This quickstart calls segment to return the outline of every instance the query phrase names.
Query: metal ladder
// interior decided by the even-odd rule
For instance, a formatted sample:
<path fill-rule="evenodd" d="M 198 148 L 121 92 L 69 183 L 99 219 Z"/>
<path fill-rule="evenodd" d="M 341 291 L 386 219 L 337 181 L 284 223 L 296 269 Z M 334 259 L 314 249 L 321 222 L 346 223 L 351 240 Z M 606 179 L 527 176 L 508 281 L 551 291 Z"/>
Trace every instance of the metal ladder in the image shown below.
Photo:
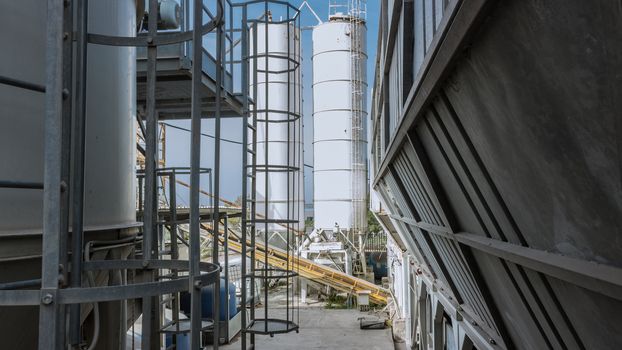
<path fill-rule="evenodd" d="M 361 201 L 365 194 L 363 188 L 364 184 L 361 183 L 361 173 L 364 172 L 365 166 L 363 159 L 363 151 L 360 144 L 363 136 L 363 123 L 362 116 L 364 107 L 363 102 L 365 92 L 362 81 L 361 53 L 362 47 L 361 33 L 359 27 L 364 19 L 360 16 L 365 16 L 366 12 L 365 7 L 365 2 L 360 0 L 349 0 L 348 9 L 350 25 L 350 54 L 351 60 L 350 64 L 351 72 L 351 135 L 352 141 L 351 162 L 353 170 L 351 185 L 352 205 L 351 212 L 353 223 L 353 228 L 354 234 L 359 234 L 364 227 L 365 211 L 361 209 Z"/>

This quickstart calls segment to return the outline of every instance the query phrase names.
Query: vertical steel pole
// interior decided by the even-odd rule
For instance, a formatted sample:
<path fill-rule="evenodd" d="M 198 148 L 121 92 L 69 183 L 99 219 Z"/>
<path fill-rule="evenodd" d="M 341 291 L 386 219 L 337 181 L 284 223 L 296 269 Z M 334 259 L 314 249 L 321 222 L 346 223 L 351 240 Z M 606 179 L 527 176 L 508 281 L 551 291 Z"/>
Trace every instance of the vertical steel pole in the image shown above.
<path fill-rule="evenodd" d="M 214 136 L 215 140 L 214 153 L 214 202 L 215 200 L 213 223 L 213 252 L 212 256 L 214 264 L 219 265 L 218 248 L 218 242 L 220 215 L 219 205 L 220 203 L 220 173 L 221 133 L 221 106 L 223 79 L 224 61 L 224 52 L 223 48 L 224 38 L 224 0 L 218 0 L 217 18 L 221 19 L 217 26 L 216 66 L 217 68 L 216 74 L 215 109 L 215 127 Z M 220 321 L 220 275 L 218 275 L 214 289 L 214 305 L 213 309 L 214 315 L 213 349 L 217 350 L 219 345 Z"/>
<path fill-rule="evenodd" d="M 72 180 L 72 248 L 71 271 L 71 288 L 81 288 L 83 237 L 84 180 L 85 148 L 86 105 L 87 39 L 88 11 L 88 0 L 77 0 L 76 62 L 75 111 L 73 134 L 73 146 L 74 154 Z M 72 304 L 70 310 L 70 343 L 74 349 L 78 347 L 81 341 L 80 332 L 80 304 Z"/>
<path fill-rule="evenodd" d="M 179 259 L 179 254 L 177 238 L 178 227 L 177 220 L 176 190 L 176 171 L 173 169 L 169 176 L 169 202 L 171 217 L 170 231 L 171 249 L 171 259 L 175 260 Z M 179 323 L 179 293 L 172 293 L 172 317 L 173 321 L 177 326 Z M 177 334 L 173 334 L 173 343 L 178 345 L 178 338 Z M 176 269 L 171 271 L 175 279 L 179 275 Z"/>
<path fill-rule="evenodd" d="M 268 285 L 268 274 L 269 228 L 270 226 L 268 222 L 270 218 L 269 211 L 269 176 L 270 172 L 269 167 L 269 116 L 268 111 L 270 107 L 269 101 L 269 51 L 270 51 L 268 30 L 269 8 L 267 0 L 265 2 L 264 21 L 264 45 L 265 51 L 263 55 L 264 59 L 264 89 L 265 87 L 264 98 L 265 103 L 264 112 L 265 138 L 264 149 L 264 189 L 265 193 L 264 210 L 264 217 L 265 221 L 264 228 L 264 245 L 265 249 L 264 258 L 264 272 L 263 276 L 264 300 L 264 331 L 268 333 Z"/>
<path fill-rule="evenodd" d="M 224 297 L 225 303 L 225 317 L 226 321 L 225 322 L 226 326 L 224 330 L 225 334 L 223 336 L 226 342 L 229 338 L 229 324 L 230 320 L 229 297 L 229 290 L 230 292 L 229 283 L 229 272 L 228 249 L 228 213 L 223 218 L 224 222 L 223 226 L 224 234 L 223 248 L 224 256 L 224 279 L 225 283 L 224 287 L 225 299 Z"/>
<path fill-rule="evenodd" d="M 286 227 L 286 235 L 285 239 L 286 243 L 286 265 L 285 270 L 289 271 L 290 245 L 290 230 L 293 225 L 289 222 L 291 217 L 290 208 L 291 204 L 290 197 L 290 177 L 294 176 L 295 173 L 292 168 L 289 168 L 291 151 L 291 139 L 290 134 L 292 130 L 295 130 L 295 121 L 291 124 L 292 115 L 290 114 L 291 110 L 291 62 L 290 60 L 291 56 L 290 39 L 291 41 L 290 28 L 290 9 L 287 5 L 286 29 L 287 27 L 287 82 L 287 112 L 286 117 L 288 121 L 286 124 L 287 128 L 287 159 L 285 163 L 287 168 L 286 172 L 287 176 L 286 185 L 287 195 L 286 206 L 287 204 L 286 217 L 287 222 Z M 286 319 L 287 327 L 289 327 L 289 313 L 290 305 L 289 296 L 290 298 L 289 285 L 290 279 L 288 275 L 285 279 L 286 281 Z M 295 164 L 295 153 L 293 165 Z M 287 274 L 290 272 L 284 272 Z"/>
<path fill-rule="evenodd" d="M 252 305 L 250 309 L 250 319 L 254 322 L 256 317 L 255 312 L 255 304 L 256 260 L 256 233 L 257 223 L 256 219 L 257 203 L 256 199 L 257 189 L 257 157 L 258 153 L 257 142 L 258 118 L 257 113 L 258 83 L 258 26 L 256 21 L 253 25 L 255 30 L 253 32 L 253 84 L 253 136 L 252 141 L 253 157 L 251 171 L 251 178 L 252 182 L 251 191 L 251 203 L 250 216 L 252 221 L 251 232 L 251 256 L 250 260 L 251 270 L 251 284 L 250 289 L 252 301 Z M 251 348 L 255 347 L 255 334 L 251 333 L 250 338 Z"/>
<path fill-rule="evenodd" d="M 56 349 L 59 342 L 60 333 L 65 331 L 61 327 L 58 316 L 59 306 L 57 300 L 60 254 L 61 206 L 62 130 L 63 80 L 63 2 L 56 0 L 47 0 L 46 69 L 44 168 L 43 221 L 42 256 L 42 277 L 41 300 L 39 315 L 39 337 L 38 344 L 40 350 Z"/>
<path fill-rule="evenodd" d="M 73 37 L 74 30 L 73 23 L 73 2 L 64 1 L 63 27 L 63 46 L 62 57 L 63 81 L 62 128 L 61 155 L 61 184 L 64 189 L 61 193 L 60 205 L 61 215 L 60 220 L 59 255 L 60 288 L 64 288 L 69 279 L 68 270 L 69 258 L 68 260 L 69 211 L 71 167 L 72 141 L 72 103 L 71 92 L 73 88 L 72 82 L 73 68 Z M 61 304 L 57 313 L 57 321 L 59 325 L 59 334 L 56 345 L 60 348 L 65 346 L 65 329 L 67 317 L 66 313 L 68 309 L 66 305 Z"/>
<path fill-rule="evenodd" d="M 229 5 L 229 56 L 228 61 L 229 59 L 229 71 L 232 78 L 234 75 L 233 71 L 234 69 L 234 50 L 235 44 L 233 39 L 234 35 L 233 19 L 234 13 L 234 7 L 231 2 L 227 0 L 227 2 Z M 234 91 L 234 85 L 232 80 L 231 85 L 231 91 Z"/>
<path fill-rule="evenodd" d="M 247 337 L 246 333 L 247 323 L 247 285 L 246 281 L 247 267 L 246 257 L 247 255 L 248 215 L 247 211 L 248 189 L 248 138 L 249 105 L 248 58 L 248 40 L 247 7 L 245 4 L 242 8 L 241 43 L 241 83 L 243 103 L 242 150 L 242 201 L 241 218 L 242 240 L 242 249 L 241 286 L 242 290 L 241 305 L 242 314 L 241 327 L 242 332 L 241 347 L 243 350 L 247 350 Z"/>
<path fill-rule="evenodd" d="M 191 159 L 190 182 L 190 227 L 189 248 L 190 252 L 189 273 L 189 289 L 191 296 L 191 350 L 197 350 L 201 348 L 201 328 L 202 323 L 201 306 L 201 284 L 195 285 L 195 280 L 200 274 L 200 213 L 199 209 L 200 179 L 201 126 L 202 50 L 202 35 L 201 31 L 202 19 L 202 0 L 195 0 L 193 11 L 192 64 L 191 132 Z"/>
<path fill-rule="evenodd" d="M 153 45 L 152 39 L 147 49 L 148 56 L 147 65 L 147 80 L 146 97 L 147 103 L 146 126 L 145 169 L 145 202 L 143 214 L 144 225 L 143 236 L 143 260 L 150 260 L 157 256 L 157 232 L 157 205 L 158 207 L 156 174 L 157 164 L 157 118 L 155 104 L 157 46 Z M 145 297 L 142 302 L 143 319 L 141 344 L 143 349 L 159 348 L 159 339 L 158 335 L 159 321 L 158 313 L 159 303 L 155 302 L 156 297 Z M 158 7 L 157 0 L 149 0 L 149 12 L 152 16 L 148 23 L 148 36 L 153 39 L 157 34 L 157 14 L 154 18 L 153 15 L 158 13 Z M 154 281 L 154 271 L 147 271 L 147 281 Z"/>

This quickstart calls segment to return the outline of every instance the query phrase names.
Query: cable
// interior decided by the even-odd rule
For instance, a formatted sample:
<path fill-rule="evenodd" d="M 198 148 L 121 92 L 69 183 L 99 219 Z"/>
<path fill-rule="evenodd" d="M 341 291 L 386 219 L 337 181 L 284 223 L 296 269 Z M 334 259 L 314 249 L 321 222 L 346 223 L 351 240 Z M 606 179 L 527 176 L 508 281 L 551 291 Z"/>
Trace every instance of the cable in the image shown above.
<path fill-rule="evenodd" d="M 170 124 L 169 123 L 161 122 L 160 124 L 168 126 L 173 128 L 176 129 L 188 132 L 191 132 L 191 130 L 186 128 L 181 127 Z M 222 138 L 220 138 L 221 141 L 241 145 L 243 145 L 243 143 L 239 141 Z M 201 135 L 210 138 L 214 139 L 215 137 L 212 135 L 201 133 Z"/>
<path fill-rule="evenodd" d="M 93 306 L 94 328 L 91 343 L 88 348 L 88 350 L 93 350 L 96 346 L 98 342 L 100 333 L 100 325 L 99 306 L 99 302 L 94 302 Z M 90 247 L 92 246 L 92 242 L 89 242 L 86 246 L 84 254 L 84 258 L 86 262 L 90 261 Z M 90 287 L 94 287 L 96 286 L 92 272 L 88 270 L 87 275 L 87 280 Z"/>

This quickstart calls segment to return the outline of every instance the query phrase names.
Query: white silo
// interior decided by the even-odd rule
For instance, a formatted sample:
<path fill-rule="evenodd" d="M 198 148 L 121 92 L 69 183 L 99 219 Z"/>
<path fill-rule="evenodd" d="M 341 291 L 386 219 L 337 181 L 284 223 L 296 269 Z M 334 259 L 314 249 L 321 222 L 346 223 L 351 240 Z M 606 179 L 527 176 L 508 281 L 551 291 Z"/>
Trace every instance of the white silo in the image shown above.
<path fill-rule="evenodd" d="M 331 9 L 329 21 L 316 26 L 313 30 L 313 58 L 314 184 L 314 224 L 317 229 L 331 230 L 337 225 L 343 230 L 355 233 L 363 232 L 367 229 L 366 211 L 367 174 L 366 105 L 366 65 L 367 61 L 366 46 L 366 26 L 363 13 L 359 7 L 348 4 L 342 12 Z"/>
<path fill-rule="evenodd" d="M 84 224 L 86 231 L 97 231 L 134 225 L 136 221 L 136 185 L 135 170 L 136 132 L 135 128 L 136 98 L 136 49 L 132 47 L 111 47 L 99 45 L 88 45 L 87 87 Z M 44 170 L 44 94 L 37 93 L 0 84 L 0 119 L 3 125 L 0 129 L 0 180 L 11 181 L 42 182 Z M 0 12 L 0 21 L 8 28 L 20 28 L 12 31 L 1 30 L 0 37 L 4 52 L 0 56 L 0 75 L 38 84 L 44 84 L 46 63 L 46 7 L 39 1 L 30 0 L 7 3 Z M 0 236 L 42 233 L 43 191 L 35 190 L 0 188 Z M 136 5 L 134 0 L 110 1 L 91 1 L 89 5 L 88 28 L 90 33 L 128 37 L 136 35 Z"/>
<path fill-rule="evenodd" d="M 304 226 L 303 153 L 301 107 L 301 73 L 299 64 L 301 60 L 300 45 L 300 30 L 290 23 L 267 23 L 259 23 L 250 30 L 250 55 L 258 55 L 256 77 L 251 73 L 250 84 L 251 95 L 256 87 L 255 101 L 257 110 L 257 170 L 256 179 L 257 213 L 272 220 L 297 220 L 300 227 Z M 282 224 L 269 224 L 268 231 L 282 231 L 287 228 Z M 271 167 L 267 173 L 261 170 L 267 163 Z M 286 172 L 285 166 L 297 168 Z M 265 225 L 258 225 L 258 230 L 265 230 Z M 251 59 L 250 64 L 251 72 L 255 62 Z M 261 56 L 267 53 L 269 57 L 266 65 L 266 58 Z M 291 224 L 291 228 L 298 229 L 298 225 Z M 257 46 L 256 53 L 254 46 L 255 41 Z M 269 208 L 266 212 L 266 201 Z"/>

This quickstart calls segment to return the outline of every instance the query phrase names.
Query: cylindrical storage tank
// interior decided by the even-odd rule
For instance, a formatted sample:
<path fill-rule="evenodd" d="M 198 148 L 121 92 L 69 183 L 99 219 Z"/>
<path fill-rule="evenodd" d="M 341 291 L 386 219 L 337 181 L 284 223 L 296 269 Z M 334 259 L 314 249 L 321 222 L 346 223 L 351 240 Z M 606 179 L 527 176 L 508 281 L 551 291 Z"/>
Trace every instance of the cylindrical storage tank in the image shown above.
<path fill-rule="evenodd" d="M 267 23 L 260 23 L 250 29 L 250 55 L 256 55 L 257 72 L 255 76 L 251 73 L 250 86 L 251 95 L 256 91 L 255 101 L 257 110 L 257 141 L 256 208 L 259 215 L 271 220 L 296 220 L 301 228 L 304 224 L 303 148 L 301 106 L 300 35 L 299 29 L 289 23 Z M 268 231 L 282 231 L 286 229 L 285 225 L 277 224 L 268 224 Z M 250 60 L 250 70 L 254 69 L 255 60 Z M 258 225 L 258 230 L 265 230 L 265 225 Z M 292 167 L 298 169 L 286 171 L 286 167 Z M 269 172 L 264 171 L 266 163 L 269 167 Z M 261 57 L 267 53 L 270 58 Z M 294 223 L 291 228 L 298 229 Z M 256 53 L 254 46 L 255 41 L 257 45 Z"/>
<path fill-rule="evenodd" d="M 135 118 L 136 89 L 135 85 L 135 48 L 88 45 L 88 54 L 85 193 L 85 226 L 86 232 L 85 239 L 118 237 L 119 229 L 133 225 L 135 221 L 135 151 L 136 147 Z M 45 115 L 45 94 L 0 84 L 0 181 L 43 182 L 44 163 Z M 41 244 L 43 190 L 0 188 L 0 283 L 41 278 Z M 41 85 L 45 85 L 46 59 L 46 3 L 39 0 L 4 1 L 0 15 L 0 22 L 3 28 L 0 32 L 0 75 Z M 134 36 L 136 29 L 136 5 L 134 0 L 117 0 L 113 1 L 89 1 L 89 32 L 122 36 Z M 37 349 L 39 310 L 37 306 L 0 307 L 0 319 L 4 321 L 0 330 L 3 349 Z"/>
<path fill-rule="evenodd" d="M 314 226 L 319 229 L 333 229 L 337 224 L 341 229 L 350 230 L 356 233 L 365 232 L 367 227 L 366 212 L 367 175 L 366 96 L 367 83 L 366 78 L 366 26 L 363 20 L 346 16 L 334 16 L 329 21 L 314 27 L 313 32 L 313 106 L 314 138 L 313 142 L 314 154 Z"/>
<path fill-rule="evenodd" d="M 135 223 L 135 151 L 136 147 L 135 120 L 136 99 L 135 76 L 135 48 L 88 45 L 85 189 L 85 230 L 90 231 L 124 227 Z M 3 125 L 0 129 L 0 180 L 42 182 L 44 165 L 44 94 L 25 90 L 0 84 L 0 117 Z M 0 75 L 42 85 L 45 85 L 46 53 L 46 8 L 40 1 L 26 0 L 6 3 L 0 14 L 0 21 L 7 30 L 0 31 L 0 44 L 4 53 L 0 57 Z M 42 231 L 43 190 L 0 188 L 0 237 L 9 235 L 36 234 Z M 120 36 L 134 36 L 136 29 L 136 6 L 133 0 L 89 1 L 89 32 Z"/>

